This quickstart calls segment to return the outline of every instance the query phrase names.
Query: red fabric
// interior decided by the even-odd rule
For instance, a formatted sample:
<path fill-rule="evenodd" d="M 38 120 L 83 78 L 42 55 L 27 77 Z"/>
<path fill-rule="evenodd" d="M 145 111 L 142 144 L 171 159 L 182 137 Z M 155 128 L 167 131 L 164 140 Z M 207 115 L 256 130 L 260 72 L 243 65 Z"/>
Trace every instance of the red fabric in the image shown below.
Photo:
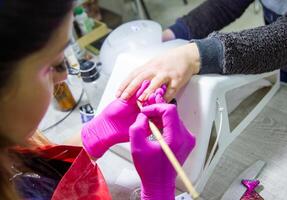
<path fill-rule="evenodd" d="M 19 147 L 14 149 L 18 152 L 21 153 L 34 153 L 39 155 L 40 157 L 49 159 L 60 160 L 71 163 L 73 163 L 81 151 L 82 149 L 82 147 L 77 146 L 57 145 L 49 145 L 41 147 L 40 147 L 33 150 L 26 148 L 21 148 Z"/>
<path fill-rule="evenodd" d="M 17 148 L 17 152 L 25 154 L 26 153 L 37 153 L 40 157 L 45 158 L 65 161 L 73 164 L 65 174 L 59 183 L 53 195 L 52 200 L 111 200 L 111 197 L 103 176 L 99 168 L 96 163 L 92 163 L 87 153 L 83 149 L 82 147 L 61 145 L 56 146 L 54 145 L 50 145 L 32 150 L 25 148 Z"/>
<path fill-rule="evenodd" d="M 71 200 L 111 200 L 111 197 L 108 188 L 102 175 L 100 170 L 97 165 L 92 163 L 86 152 L 82 150 L 60 182 L 57 187 L 53 195 L 52 200 L 66 200 L 64 199 Z"/>

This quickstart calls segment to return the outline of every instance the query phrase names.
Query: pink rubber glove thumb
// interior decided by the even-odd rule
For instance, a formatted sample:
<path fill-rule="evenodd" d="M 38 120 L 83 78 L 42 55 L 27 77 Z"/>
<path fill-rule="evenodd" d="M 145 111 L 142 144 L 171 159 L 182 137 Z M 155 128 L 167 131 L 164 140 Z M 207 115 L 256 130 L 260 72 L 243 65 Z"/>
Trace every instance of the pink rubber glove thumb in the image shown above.
<path fill-rule="evenodd" d="M 144 81 L 141 87 L 133 97 L 128 100 L 116 99 L 112 102 L 97 116 L 89 122 L 85 124 L 81 131 L 82 141 L 83 145 L 85 149 L 92 157 L 97 158 L 101 157 L 109 148 L 115 144 L 129 141 L 129 128 L 135 120 L 137 115 L 140 111 L 137 105 L 136 101 L 137 99 L 147 87 L 149 83 L 148 81 Z"/>
<path fill-rule="evenodd" d="M 151 94 L 150 95 L 145 101 L 141 102 L 143 107 L 154 104 L 162 103 L 166 103 L 165 99 L 164 98 L 165 93 L 167 88 L 165 84 L 164 84 L 159 88 L 158 88 Z M 160 130 L 162 129 L 162 125 L 161 121 L 160 121 L 156 118 L 150 118 L 150 119 Z M 147 82 L 150 84 L 150 81 Z"/>
<path fill-rule="evenodd" d="M 164 100 L 164 96 L 166 92 L 167 87 L 164 83 L 160 88 L 157 89 L 151 94 L 150 95 L 146 100 L 141 102 L 143 106 L 146 106 L 158 103 L 166 103 L 165 98 Z M 150 81 L 147 80 L 147 83 L 150 84 Z"/>
<path fill-rule="evenodd" d="M 175 105 L 169 104 L 156 104 L 148 106 L 142 108 L 142 113 L 139 114 L 134 124 L 130 128 L 130 134 L 131 148 L 133 160 L 142 182 L 142 191 L 141 196 L 143 200 L 174 200 L 175 194 L 175 185 L 176 173 L 170 162 L 165 155 L 157 141 L 151 141 L 147 138 L 151 133 L 148 123 L 148 118 L 152 117 L 162 121 L 163 129 L 163 137 L 165 141 L 169 146 L 181 164 L 183 164 L 189 154 L 195 145 L 195 139 L 189 131 L 185 127 L 179 118 Z"/>

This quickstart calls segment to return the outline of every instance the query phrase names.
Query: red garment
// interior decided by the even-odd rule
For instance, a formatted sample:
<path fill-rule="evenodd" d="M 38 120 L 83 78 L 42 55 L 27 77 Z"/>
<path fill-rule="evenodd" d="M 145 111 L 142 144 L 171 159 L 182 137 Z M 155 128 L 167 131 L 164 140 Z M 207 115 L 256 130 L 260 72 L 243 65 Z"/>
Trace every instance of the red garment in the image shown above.
<path fill-rule="evenodd" d="M 110 197 L 109 191 L 100 170 L 96 164 L 92 163 L 86 152 L 82 149 L 78 156 L 74 161 L 72 165 L 60 182 L 57 187 L 53 195 L 52 200 L 61 200 L 65 199 L 74 200 L 111 200 L 111 195 Z"/>
<path fill-rule="evenodd" d="M 92 162 L 87 154 L 82 147 L 60 145 L 58 146 L 45 146 L 32 151 L 40 156 L 40 157 L 45 158 L 57 160 L 61 160 L 67 162 L 72 163 L 71 167 L 67 171 L 58 184 L 56 189 L 53 194 L 52 200 L 111 200 L 111 197 L 103 176 L 97 164 Z M 17 151 L 24 154 L 27 153 L 31 153 L 31 151 L 27 149 L 23 149 L 18 148 Z"/>

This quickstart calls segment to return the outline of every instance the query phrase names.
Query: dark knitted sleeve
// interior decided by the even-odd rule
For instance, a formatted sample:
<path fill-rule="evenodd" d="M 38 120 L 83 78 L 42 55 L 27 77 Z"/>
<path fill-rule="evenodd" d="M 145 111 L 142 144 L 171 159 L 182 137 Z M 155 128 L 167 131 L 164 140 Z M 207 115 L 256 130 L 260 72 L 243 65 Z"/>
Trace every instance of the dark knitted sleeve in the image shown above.
<path fill-rule="evenodd" d="M 222 44 L 222 60 L 219 64 L 223 74 L 250 74 L 261 73 L 271 71 L 278 69 L 287 65 L 287 17 L 282 17 L 272 24 L 252 29 L 245 30 L 240 32 L 224 33 L 214 33 L 209 36 L 209 38 L 216 38 L 220 40 Z"/>
<path fill-rule="evenodd" d="M 170 27 L 176 36 L 176 38 L 189 39 L 200 39 L 205 37 L 212 32 L 221 29 L 232 22 L 243 14 L 246 9 L 254 0 L 207 0 L 199 6 L 190 12 L 186 15 L 178 19 L 175 24 Z"/>

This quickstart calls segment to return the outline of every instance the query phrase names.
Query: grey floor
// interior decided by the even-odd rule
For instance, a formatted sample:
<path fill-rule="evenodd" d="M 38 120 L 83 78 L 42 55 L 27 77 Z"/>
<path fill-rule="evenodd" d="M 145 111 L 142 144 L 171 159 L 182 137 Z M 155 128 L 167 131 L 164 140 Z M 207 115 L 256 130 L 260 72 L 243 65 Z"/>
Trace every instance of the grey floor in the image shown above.
<path fill-rule="evenodd" d="M 262 160 L 267 162 L 267 165 L 262 172 L 259 177 L 264 189 L 260 194 L 267 200 L 285 200 L 287 195 L 286 185 L 287 183 L 287 178 L 285 175 L 287 172 L 287 122 L 286 118 L 287 112 L 287 103 L 286 99 L 287 95 L 287 86 L 282 85 L 278 92 L 262 111 L 241 134 L 227 149 L 221 159 L 213 174 L 209 180 L 202 195 L 206 199 L 211 200 L 215 200 L 219 199 L 235 178 L 246 168 L 257 160 Z M 240 111 L 233 115 L 233 122 L 237 118 L 244 114 L 244 111 L 249 109 L 247 107 L 260 96 L 260 91 L 259 91 L 244 102 L 246 104 L 239 107 Z"/>

